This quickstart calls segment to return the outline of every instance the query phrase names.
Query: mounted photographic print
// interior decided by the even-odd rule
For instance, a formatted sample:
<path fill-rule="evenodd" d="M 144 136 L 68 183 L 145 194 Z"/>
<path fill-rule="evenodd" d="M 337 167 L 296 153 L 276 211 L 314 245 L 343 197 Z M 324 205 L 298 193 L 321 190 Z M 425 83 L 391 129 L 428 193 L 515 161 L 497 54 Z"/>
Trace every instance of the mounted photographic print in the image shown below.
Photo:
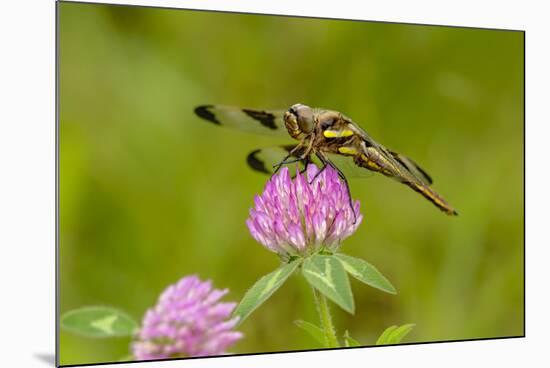
<path fill-rule="evenodd" d="M 517 31 L 129 6 L 57 2 L 58 127 L 58 363 L 63 366 L 115 362 L 197 358 L 217 356 L 338 349 L 524 336 L 524 32 Z"/>

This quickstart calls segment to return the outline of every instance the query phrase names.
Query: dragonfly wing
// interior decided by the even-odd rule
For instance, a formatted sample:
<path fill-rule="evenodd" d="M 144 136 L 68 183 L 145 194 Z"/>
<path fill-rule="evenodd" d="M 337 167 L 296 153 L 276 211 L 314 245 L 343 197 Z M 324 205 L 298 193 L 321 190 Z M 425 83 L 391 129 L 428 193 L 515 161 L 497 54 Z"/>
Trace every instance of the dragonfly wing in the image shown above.
<path fill-rule="evenodd" d="M 290 152 L 296 145 L 282 145 L 262 148 L 252 151 L 247 157 L 247 163 L 253 170 L 267 174 L 273 174 L 275 165 L 279 164 Z M 354 163 L 352 158 L 336 154 L 325 153 L 324 155 L 337 167 L 341 170 L 344 175 L 349 178 L 365 178 L 373 176 L 373 172 L 358 166 Z M 322 163 L 316 156 L 312 155 L 310 160 L 319 167 L 322 167 Z M 297 164 L 301 170 L 304 168 L 303 163 L 300 162 L 286 165 L 292 170 Z M 302 151 L 298 151 L 290 157 L 298 158 Z"/>
<path fill-rule="evenodd" d="M 252 151 L 247 157 L 247 163 L 251 169 L 270 175 L 274 173 L 274 167 L 284 159 L 296 145 L 282 145 L 278 146 L 266 147 Z M 298 163 L 286 165 L 291 169 L 297 165 L 302 169 L 304 168 L 302 162 L 296 162 Z M 299 151 L 290 157 L 298 158 L 301 151 Z"/>
<path fill-rule="evenodd" d="M 281 136 L 288 136 L 283 119 L 285 110 L 275 110 L 271 111 L 250 109 L 218 105 L 199 105 L 194 110 L 195 114 L 199 117 L 214 124 L 236 129 L 247 132 L 266 135 Z"/>
<path fill-rule="evenodd" d="M 378 143 L 373 139 L 362 129 L 355 123 L 350 120 L 348 122 L 352 128 L 365 142 L 367 147 L 375 147 L 378 151 L 381 154 L 399 170 L 408 180 L 417 181 L 425 185 L 430 185 L 433 181 L 429 174 L 411 159 L 396 152 L 390 150 Z"/>
<path fill-rule="evenodd" d="M 425 184 L 430 186 L 433 182 L 433 181 L 429 174 L 411 159 L 407 157 L 396 152 L 390 150 L 389 152 L 393 157 L 395 159 L 399 162 L 412 174 Z"/>
<path fill-rule="evenodd" d="M 407 157 L 390 150 L 373 140 L 369 135 L 350 119 L 346 118 L 347 128 L 362 139 L 361 146 L 365 153 L 355 157 L 361 165 L 370 169 L 381 173 L 405 184 L 422 195 L 441 210 L 449 215 L 457 215 L 457 213 L 440 195 L 430 188 L 432 181 L 430 176 L 412 160 Z M 357 147 L 352 148 L 357 149 Z"/>
<path fill-rule="evenodd" d="M 339 168 L 342 173 L 348 178 L 367 178 L 372 177 L 374 173 L 371 171 L 359 166 L 353 161 L 353 157 L 332 153 L 323 153 L 335 166 Z"/>

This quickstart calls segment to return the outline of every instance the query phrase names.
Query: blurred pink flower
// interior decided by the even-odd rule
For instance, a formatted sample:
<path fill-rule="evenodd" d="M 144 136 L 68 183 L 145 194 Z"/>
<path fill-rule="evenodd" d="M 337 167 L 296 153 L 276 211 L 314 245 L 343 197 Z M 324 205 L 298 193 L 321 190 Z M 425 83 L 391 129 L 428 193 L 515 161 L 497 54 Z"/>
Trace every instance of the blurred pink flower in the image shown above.
<path fill-rule="evenodd" d="M 226 349 L 242 338 L 242 334 L 232 330 L 239 318 L 229 318 L 237 303 L 222 303 L 218 301 L 229 291 L 213 289 L 210 281 L 203 282 L 196 276 L 192 275 L 183 278 L 175 284 L 171 285 L 160 295 L 157 305 L 147 311 L 143 319 L 142 325 L 131 347 L 135 360 L 148 360 L 181 357 L 219 355 L 224 354 Z"/>
<path fill-rule="evenodd" d="M 284 258 L 297 255 L 306 256 L 324 249 L 334 252 L 338 249 L 341 241 L 354 233 L 364 217 L 359 213 L 360 201 L 354 201 L 352 210 L 347 188 L 334 169 L 328 166 L 320 174 L 317 166 L 310 164 L 307 168 L 307 178 L 298 171 L 294 180 L 290 177 L 288 168 L 284 167 L 268 181 L 262 194 L 255 197 L 255 204 L 246 223 L 253 237 L 268 249 L 279 254 Z"/>

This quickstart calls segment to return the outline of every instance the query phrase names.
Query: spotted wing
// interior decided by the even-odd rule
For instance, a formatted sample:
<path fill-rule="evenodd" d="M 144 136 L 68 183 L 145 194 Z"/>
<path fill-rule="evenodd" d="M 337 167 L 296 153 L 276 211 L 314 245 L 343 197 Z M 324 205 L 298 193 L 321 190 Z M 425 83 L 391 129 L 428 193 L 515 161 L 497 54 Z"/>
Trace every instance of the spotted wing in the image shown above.
<path fill-rule="evenodd" d="M 281 162 L 290 152 L 296 145 L 283 145 L 279 146 L 267 147 L 255 150 L 249 153 L 247 157 L 247 163 L 251 169 L 266 174 L 270 175 L 274 173 L 274 166 Z M 297 163 L 301 170 L 303 167 L 302 163 Z M 291 164 L 292 165 L 288 165 L 289 168 L 295 166 Z"/>
<path fill-rule="evenodd" d="M 262 148 L 252 151 L 247 157 L 247 163 L 253 170 L 267 174 L 273 174 L 275 165 L 279 164 L 291 151 L 296 145 L 281 145 Z M 363 168 L 356 166 L 351 158 L 335 154 L 327 154 L 327 156 L 333 164 L 339 168 L 346 177 L 351 178 L 361 178 L 370 177 L 374 174 L 372 172 Z M 285 165 L 295 171 L 296 164 L 302 170 L 304 167 L 303 163 L 299 162 L 298 163 Z M 319 167 L 323 165 L 317 157 L 312 156 L 311 161 Z M 290 157 L 298 158 L 301 152 L 297 152 Z"/>
<path fill-rule="evenodd" d="M 250 109 L 236 107 L 217 105 L 200 105 L 193 110 L 197 116 L 207 121 L 216 125 L 232 128 L 247 132 L 266 135 L 281 136 L 289 136 L 284 124 L 284 110 L 274 111 Z"/>

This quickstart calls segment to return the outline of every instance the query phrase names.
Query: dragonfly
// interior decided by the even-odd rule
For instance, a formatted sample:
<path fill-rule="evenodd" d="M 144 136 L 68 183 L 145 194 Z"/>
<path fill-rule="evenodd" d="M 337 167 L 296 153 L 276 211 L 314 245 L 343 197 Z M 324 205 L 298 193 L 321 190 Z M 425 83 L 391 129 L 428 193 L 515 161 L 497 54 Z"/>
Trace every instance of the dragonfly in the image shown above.
<path fill-rule="evenodd" d="M 364 177 L 373 172 L 389 177 L 409 187 L 421 195 L 446 214 L 454 216 L 458 215 L 457 211 L 440 195 L 431 188 L 433 181 L 429 174 L 411 159 L 378 143 L 357 124 L 340 112 L 321 108 L 315 108 L 302 104 L 295 104 L 286 110 L 259 110 L 220 105 L 199 105 L 194 110 L 196 115 L 206 121 L 221 126 L 258 134 L 290 137 L 298 141 L 298 144 L 262 148 L 252 151 L 247 158 L 247 163 L 252 169 L 269 174 L 274 174 L 284 165 L 298 162 L 306 167 L 308 163 L 320 163 L 321 168 L 317 175 L 330 165 L 344 181 L 351 201 L 350 189 L 346 176 L 355 177 Z"/>

